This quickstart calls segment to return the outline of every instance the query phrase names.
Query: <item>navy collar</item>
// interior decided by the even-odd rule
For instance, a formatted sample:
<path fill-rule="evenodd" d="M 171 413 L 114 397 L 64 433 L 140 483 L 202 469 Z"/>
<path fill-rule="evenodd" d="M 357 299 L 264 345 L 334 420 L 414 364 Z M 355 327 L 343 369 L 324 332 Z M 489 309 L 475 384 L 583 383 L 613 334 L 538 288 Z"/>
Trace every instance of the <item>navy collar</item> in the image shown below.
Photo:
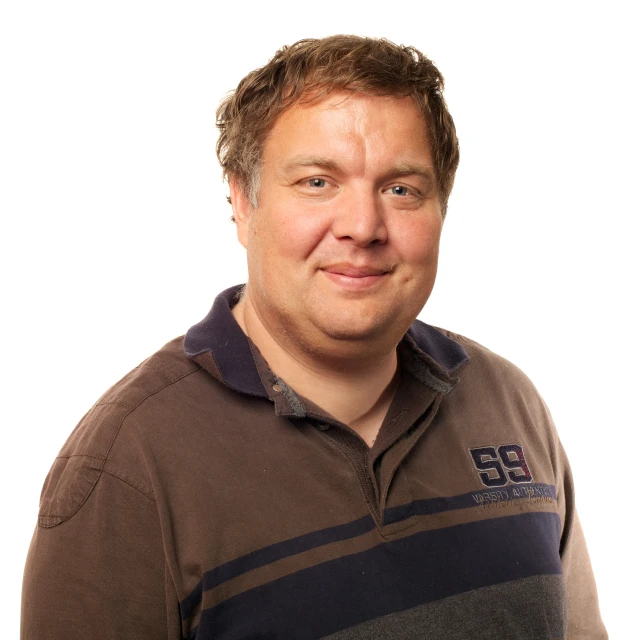
<path fill-rule="evenodd" d="M 259 372 L 250 341 L 244 333 L 230 311 L 239 298 L 244 285 L 237 285 L 222 292 L 217 296 L 209 313 L 202 321 L 191 327 L 185 335 L 184 348 L 186 355 L 198 362 L 231 388 L 240 392 L 267 398 L 271 397 L 266 389 Z M 424 372 L 418 376 L 426 384 L 446 393 L 452 389 L 456 382 L 450 375 L 470 358 L 461 345 L 434 327 L 415 320 L 402 341 L 408 345 L 418 361 L 423 362 Z"/>

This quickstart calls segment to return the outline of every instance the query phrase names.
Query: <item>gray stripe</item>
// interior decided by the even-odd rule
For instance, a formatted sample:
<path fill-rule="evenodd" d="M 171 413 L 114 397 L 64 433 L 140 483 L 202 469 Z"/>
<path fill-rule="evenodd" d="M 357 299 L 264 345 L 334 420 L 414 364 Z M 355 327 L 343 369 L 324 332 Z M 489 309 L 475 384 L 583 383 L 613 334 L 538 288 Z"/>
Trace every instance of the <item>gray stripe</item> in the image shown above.
<path fill-rule="evenodd" d="M 503 583 L 447 598 L 405 611 L 384 616 L 327 636 L 325 640 L 479 640 L 562 640 L 565 636 L 566 607 L 563 577 L 559 575 L 544 575 Z"/>

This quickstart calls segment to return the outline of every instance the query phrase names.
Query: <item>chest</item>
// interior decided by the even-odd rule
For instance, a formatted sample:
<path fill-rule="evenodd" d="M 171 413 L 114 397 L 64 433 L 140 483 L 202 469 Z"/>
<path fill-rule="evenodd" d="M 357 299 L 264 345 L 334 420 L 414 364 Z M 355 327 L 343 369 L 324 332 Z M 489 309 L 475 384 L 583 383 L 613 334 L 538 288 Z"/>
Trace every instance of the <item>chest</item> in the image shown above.
<path fill-rule="evenodd" d="M 367 625 L 389 623 L 388 637 L 398 637 L 410 618 L 418 628 L 413 637 L 436 637 L 443 616 L 461 626 L 456 638 L 481 638 L 479 612 L 491 612 L 492 624 L 503 626 L 518 619 L 516 601 L 536 602 L 534 619 L 552 627 L 554 635 L 530 637 L 562 637 L 563 592 L 559 549 L 562 523 L 550 455 L 525 422 L 500 429 L 502 440 L 483 416 L 464 419 L 445 405 L 421 417 L 407 434 L 395 441 L 374 461 L 362 457 L 336 428 L 309 420 L 293 421 L 265 414 L 251 429 L 238 427 L 232 435 L 211 430 L 203 433 L 197 459 L 175 456 L 173 466 L 186 469 L 182 482 L 168 485 L 162 525 L 181 596 L 184 631 L 197 638 L 320 638 L 359 630 L 366 637 L 387 637 L 366 632 Z M 499 451 L 505 441 L 519 445 L 525 457 L 530 478 L 525 475 L 517 450 Z M 473 449 L 489 449 L 474 458 Z"/>

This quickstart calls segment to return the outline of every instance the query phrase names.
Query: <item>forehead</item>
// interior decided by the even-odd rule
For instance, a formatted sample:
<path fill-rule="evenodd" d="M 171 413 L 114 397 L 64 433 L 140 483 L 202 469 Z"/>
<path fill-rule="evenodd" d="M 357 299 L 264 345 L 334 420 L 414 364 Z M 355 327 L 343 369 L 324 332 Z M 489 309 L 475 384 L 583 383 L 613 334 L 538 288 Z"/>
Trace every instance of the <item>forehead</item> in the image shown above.
<path fill-rule="evenodd" d="M 382 162 L 386 159 L 416 161 L 432 163 L 428 131 L 424 116 L 412 97 L 380 96 L 344 91 L 330 93 L 318 99 L 296 102 L 278 117 L 265 142 L 263 158 L 264 163 L 288 162 L 291 156 L 318 155 L 325 157 Z"/>

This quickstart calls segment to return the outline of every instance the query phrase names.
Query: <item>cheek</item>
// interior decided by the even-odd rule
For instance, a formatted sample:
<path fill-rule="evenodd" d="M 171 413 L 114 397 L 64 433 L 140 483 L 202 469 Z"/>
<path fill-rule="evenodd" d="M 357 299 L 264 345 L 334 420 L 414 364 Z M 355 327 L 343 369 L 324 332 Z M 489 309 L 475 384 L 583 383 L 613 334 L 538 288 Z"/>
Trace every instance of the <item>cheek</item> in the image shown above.
<path fill-rule="evenodd" d="M 405 263 L 422 266 L 433 265 L 437 262 L 441 227 L 440 221 L 434 222 L 430 220 L 417 220 L 410 224 L 398 225 L 394 232 L 395 245 L 401 258 Z"/>
<path fill-rule="evenodd" d="M 297 208 L 291 208 L 286 211 L 280 211 L 275 215 L 271 212 L 259 212 L 264 214 L 263 218 L 256 224 L 255 238 L 262 254 L 269 256 L 274 260 L 301 261 L 309 257 L 326 236 L 327 228 L 324 216 Z"/>

